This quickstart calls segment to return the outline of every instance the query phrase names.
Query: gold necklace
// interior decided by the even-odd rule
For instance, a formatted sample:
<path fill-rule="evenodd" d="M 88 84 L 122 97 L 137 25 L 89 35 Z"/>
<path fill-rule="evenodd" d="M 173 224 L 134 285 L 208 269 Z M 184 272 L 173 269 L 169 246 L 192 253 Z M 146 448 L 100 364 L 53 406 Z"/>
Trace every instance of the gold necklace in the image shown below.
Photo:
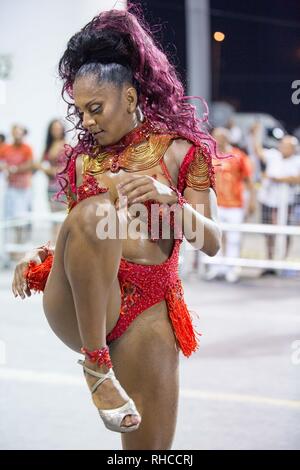
<path fill-rule="evenodd" d="M 160 160 L 161 160 L 175 135 L 171 133 L 169 134 L 152 134 L 145 140 L 137 144 L 131 144 L 118 154 L 111 152 L 103 151 L 95 157 L 87 155 L 82 156 L 83 165 L 82 170 L 83 174 L 96 175 L 109 171 L 116 173 L 121 169 L 129 172 L 133 172 L 147 170 L 157 165 Z"/>

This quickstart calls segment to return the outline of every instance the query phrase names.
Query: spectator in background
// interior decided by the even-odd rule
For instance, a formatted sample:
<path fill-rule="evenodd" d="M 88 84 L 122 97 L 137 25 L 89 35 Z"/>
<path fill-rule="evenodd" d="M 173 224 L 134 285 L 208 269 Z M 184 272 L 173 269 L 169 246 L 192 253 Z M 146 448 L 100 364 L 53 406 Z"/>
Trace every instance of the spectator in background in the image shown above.
<path fill-rule="evenodd" d="M 40 164 L 36 165 L 36 168 L 42 170 L 48 178 L 48 198 L 50 205 L 51 212 L 55 212 L 64 210 L 64 204 L 54 199 L 55 195 L 60 189 L 56 176 L 59 170 L 64 158 L 65 133 L 65 129 L 63 124 L 60 120 L 56 119 L 50 122 L 47 131 L 46 142 L 44 152 Z M 53 235 L 52 233 L 53 243 L 55 243 L 60 226 L 60 223 L 53 223 Z"/>
<path fill-rule="evenodd" d="M 255 121 L 249 128 L 245 136 L 245 143 L 246 151 L 251 161 L 253 169 L 253 181 L 259 185 L 262 178 L 262 174 L 265 170 L 265 166 L 263 162 L 258 158 L 257 158 L 254 139 L 253 140 L 253 135 L 256 134 L 262 142 L 262 127 L 259 121 Z"/>
<path fill-rule="evenodd" d="M 296 202 L 297 186 L 300 182 L 300 156 L 297 152 L 298 141 L 296 137 L 289 135 L 285 135 L 280 142 L 278 149 L 263 149 L 260 137 L 259 127 L 255 127 L 253 134 L 253 140 L 256 154 L 263 163 L 265 167 L 261 187 L 258 193 L 258 200 L 261 205 L 261 215 L 262 223 L 267 224 L 291 224 L 293 212 L 293 208 Z M 266 234 L 268 260 L 274 259 L 275 243 L 275 235 Z M 290 244 L 290 235 L 287 238 L 285 258 L 287 256 Z M 266 270 L 262 274 L 275 274 L 274 270 Z"/>
<path fill-rule="evenodd" d="M 3 167 L 7 176 L 7 186 L 4 204 L 5 204 L 4 213 L 5 219 L 17 218 L 22 216 L 25 213 L 31 210 L 32 190 L 31 192 L 32 182 L 33 160 L 33 155 L 31 147 L 23 141 L 28 131 L 22 126 L 18 125 L 14 125 L 11 132 L 13 140 L 12 144 L 8 144 L 0 149 L 0 160 L 2 161 Z M 26 227 L 16 227 L 15 231 L 16 239 L 16 243 L 23 243 L 28 235 L 28 226 Z"/>
<path fill-rule="evenodd" d="M 214 160 L 216 181 L 217 197 L 219 218 L 220 222 L 239 224 L 243 223 L 246 217 L 254 212 L 255 208 L 255 192 L 252 180 L 252 170 L 251 163 L 248 157 L 244 152 L 230 144 L 230 136 L 228 130 L 224 128 L 216 128 L 213 132 L 213 136 L 216 140 L 219 153 L 230 154 L 234 156 L 224 160 L 222 162 Z M 223 234 L 222 247 L 216 256 L 224 256 L 237 259 L 240 255 L 241 241 L 241 232 L 227 232 Z M 240 267 L 233 267 L 218 265 L 211 265 L 206 276 L 207 280 L 211 280 L 217 277 L 225 275 L 225 279 L 229 282 L 237 282 L 240 276 Z M 249 200 L 246 209 L 244 198 L 244 192 L 245 186 L 249 191 Z"/>
<path fill-rule="evenodd" d="M 228 121 L 226 128 L 228 129 L 229 133 L 229 140 L 230 144 L 231 144 L 238 147 L 241 145 L 243 136 L 241 128 L 236 124 L 233 118 L 230 118 Z"/>

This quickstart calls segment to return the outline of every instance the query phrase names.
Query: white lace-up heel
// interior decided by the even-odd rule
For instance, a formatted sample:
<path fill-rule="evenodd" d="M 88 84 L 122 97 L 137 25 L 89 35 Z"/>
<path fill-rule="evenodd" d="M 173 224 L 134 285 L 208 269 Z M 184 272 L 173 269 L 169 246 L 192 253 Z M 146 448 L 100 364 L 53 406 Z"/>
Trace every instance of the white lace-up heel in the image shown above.
<path fill-rule="evenodd" d="M 119 382 L 116 377 L 112 368 L 106 373 L 97 372 L 91 369 L 86 366 L 83 360 L 78 360 L 78 362 L 83 368 L 84 372 L 99 379 L 95 383 L 91 388 L 92 395 L 102 383 L 107 379 L 111 379 L 114 385 L 119 392 L 125 393 L 127 400 L 125 404 L 117 408 L 111 409 L 98 409 L 100 415 L 105 425 L 109 430 L 122 433 L 131 432 L 137 430 L 141 422 L 130 426 L 121 425 L 121 424 L 126 415 L 132 415 L 137 416 L 141 421 L 141 416 L 137 410 L 134 402 L 127 394 L 121 386 Z"/>

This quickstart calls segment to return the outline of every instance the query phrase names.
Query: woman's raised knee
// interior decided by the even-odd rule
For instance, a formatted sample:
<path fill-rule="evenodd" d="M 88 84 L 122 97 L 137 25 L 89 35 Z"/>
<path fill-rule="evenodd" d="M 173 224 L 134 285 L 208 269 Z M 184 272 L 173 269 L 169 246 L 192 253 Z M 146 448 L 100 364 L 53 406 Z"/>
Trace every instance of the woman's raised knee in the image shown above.
<path fill-rule="evenodd" d="M 77 232 L 82 237 L 86 238 L 91 241 L 96 242 L 100 240 L 114 239 L 118 239 L 118 219 L 116 210 L 114 206 L 107 195 L 100 195 L 98 196 L 91 197 L 80 202 L 72 211 L 69 215 L 69 227 L 70 231 Z"/>

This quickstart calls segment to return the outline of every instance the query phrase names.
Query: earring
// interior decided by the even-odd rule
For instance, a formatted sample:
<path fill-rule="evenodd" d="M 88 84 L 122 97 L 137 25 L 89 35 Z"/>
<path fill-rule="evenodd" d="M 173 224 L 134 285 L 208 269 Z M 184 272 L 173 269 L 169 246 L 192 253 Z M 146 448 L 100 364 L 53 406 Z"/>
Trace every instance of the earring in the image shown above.
<path fill-rule="evenodd" d="M 142 111 L 139 105 L 138 105 L 136 109 L 136 113 L 137 115 L 138 121 L 143 122 L 144 120 L 144 116 Z"/>

